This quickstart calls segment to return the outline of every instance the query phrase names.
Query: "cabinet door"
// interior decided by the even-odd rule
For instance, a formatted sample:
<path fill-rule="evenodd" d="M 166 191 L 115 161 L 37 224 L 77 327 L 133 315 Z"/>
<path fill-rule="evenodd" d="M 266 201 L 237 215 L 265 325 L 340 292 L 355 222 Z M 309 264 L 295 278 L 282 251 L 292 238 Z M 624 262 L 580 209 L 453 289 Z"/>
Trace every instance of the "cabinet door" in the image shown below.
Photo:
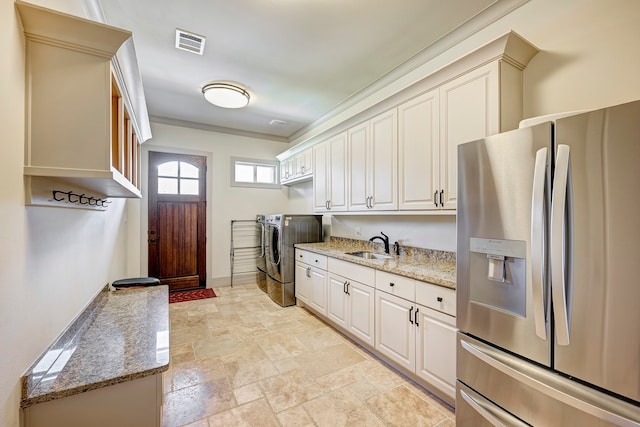
<path fill-rule="evenodd" d="M 347 293 L 348 330 L 363 342 L 373 347 L 375 342 L 375 333 L 374 335 L 375 321 L 374 311 L 375 303 L 375 288 L 353 281 L 348 281 Z"/>
<path fill-rule="evenodd" d="M 434 197 L 435 191 L 440 191 L 439 178 L 439 91 L 437 89 L 426 93 L 398 107 L 399 134 L 398 143 L 399 169 L 399 210 L 425 210 L 438 209 Z"/>
<path fill-rule="evenodd" d="M 423 306 L 417 306 L 418 312 L 418 337 L 416 361 L 416 374 L 453 398 L 455 398 L 456 366 L 456 336 L 455 317 L 441 313 Z"/>
<path fill-rule="evenodd" d="M 301 262 L 296 262 L 295 273 L 295 294 L 296 298 L 306 304 L 309 304 L 310 300 L 311 293 L 310 270 L 309 266 Z"/>
<path fill-rule="evenodd" d="M 375 305 L 375 348 L 383 354 L 390 358 L 403 367 L 411 371 L 415 370 L 415 341 L 416 335 L 414 323 L 414 318 L 415 304 L 408 301 L 380 291 L 376 290 L 375 295 L 376 300 Z"/>
<path fill-rule="evenodd" d="M 346 286 L 347 280 L 343 277 L 330 273 L 328 280 L 328 303 L 327 312 L 329 319 L 345 329 L 347 328 L 347 310 L 348 308 L 347 303 L 348 301 L 346 292 Z"/>
<path fill-rule="evenodd" d="M 311 175 L 313 170 L 312 154 L 312 150 L 313 149 L 309 148 L 304 151 L 296 156 L 296 176 L 306 176 Z"/>
<path fill-rule="evenodd" d="M 349 199 L 348 210 L 361 210 L 365 211 L 369 209 L 368 198 L 370 196 L 368 187 L 369 165 L 369 122 L 366 122 L 349 129 L 347 142 L 348 160 L 349 165 L 347 173 Z"/>
<path fill-rule="evenodd" d="M 499 129 L 498 69 L 499 63 L 495 61 L 468 73 L 440 87 L 440 187 L 444 191 L 443 195 L 444 209 L 455 209 L 457 197 L 457 146 L 462 143 L 468 142 L 497 133 Z"/>
<path fill-rule="evenodd" d="M 347 133 L 345 132 L 328 141 L 329 155 L 329 199 L 329 211 L 347 211 L 347 190 L 346 173 L 347 159 L 346 146 Z"/>
<path fill-rule="evenodd" d="M 310 272 L 310 296 L 309 305 L 317 312 L 325 316 L 327 315 L 327 278 L 326 271 L 311 267 Z"/>
<path fill-rule="evenodd" d="M 397 125 L 397 110 L 393 109 L 370 120 L 369 159 L 367 190 L 367 195 L 371 197 L 369 205 L 372 210 L 394 210 L 398 208 L 397 183 L 397 156 L 398 148 Z"/>
<path fill-rule="evenodd" d="M 313 167 L 314 173 L 313 182 L 314 212 L 326 212 L 329 198 L 329 177 L 328 173 L 329 171 L 328 144 L 325 142 L 316 145 L 312 147 L 313 157 Z"/>

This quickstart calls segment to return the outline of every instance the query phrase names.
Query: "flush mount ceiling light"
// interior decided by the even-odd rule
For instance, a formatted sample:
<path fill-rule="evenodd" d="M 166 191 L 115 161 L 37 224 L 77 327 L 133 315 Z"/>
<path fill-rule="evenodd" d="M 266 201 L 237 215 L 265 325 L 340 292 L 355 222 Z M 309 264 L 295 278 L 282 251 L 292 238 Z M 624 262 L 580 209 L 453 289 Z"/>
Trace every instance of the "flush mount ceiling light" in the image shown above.
<path fill-rule="evenodd" d="M 244 107 L 249 103 L 250 97 L 249 93 L 242 88 L 234 84 L 217 82 L 219 83 L 209 83 L 202 88 L 202 92 L 206 100 L 214 105 L 225 108 L 240 108 Z"/>

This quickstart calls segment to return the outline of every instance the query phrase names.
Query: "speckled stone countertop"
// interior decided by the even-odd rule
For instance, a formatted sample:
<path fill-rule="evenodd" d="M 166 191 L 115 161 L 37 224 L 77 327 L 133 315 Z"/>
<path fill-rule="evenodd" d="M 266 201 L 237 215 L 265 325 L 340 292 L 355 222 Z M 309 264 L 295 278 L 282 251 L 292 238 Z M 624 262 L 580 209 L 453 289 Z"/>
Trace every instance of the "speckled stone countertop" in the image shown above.
<path fill-rule="evenodd" d="M 169 368 L 169 333 L 168 286 L 151 287 L 110 292 L 105 290 L 98 295 L 70 326 L 31 367 L 22 379 L 22 394 L 21 407 L 25 408 L 32 405 L 160 373 Z"/>
<path fill-rule="evenodd" d="M 455 253 L 410 247 L 400 247 L 400 256 L 395 255 L 390 259 L 366 259 L 346 254 L 347 252 L 362 251 L 369 251 L 383 253 L 382 245 L 365 241 L 332 237 L 329 242 L 296 244 L 295 247 L 331 257 L 351 262 L 376 269 L 453 289 L 456 289 L 456 262 Z"/>

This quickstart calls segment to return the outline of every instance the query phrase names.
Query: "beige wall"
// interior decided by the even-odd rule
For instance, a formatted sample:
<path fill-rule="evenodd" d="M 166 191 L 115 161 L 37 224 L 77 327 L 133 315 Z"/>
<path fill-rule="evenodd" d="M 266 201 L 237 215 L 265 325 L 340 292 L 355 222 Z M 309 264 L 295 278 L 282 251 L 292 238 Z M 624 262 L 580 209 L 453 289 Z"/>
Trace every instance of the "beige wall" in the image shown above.
<path fill-rule="evenodd" d="M 0 370 L 0 427 L 16 427 L 19 423 L 20 377 L 39 355 L 44 351 L 106 283 L 125 275 L 125 255 L 126 239 L 124 219 L 125 201 L 114 201 L 107 212 L 79 211 L 59 208 L 25 207 L 23 175 L 24 155 L 24 90 L 25 86 L 24 41 L 17 14 L 12 0 L 0 0 L 0 116 L 0 229 Z M 66 0 L 65 5 L 70 6 L 75 2 Z"/>
<path fill-rule="evenodd" d="M 12 0 L 0 0 L 0 107 L 0 126 L 2 130 L 0 164 L 0 314 L 0 427 L 18 426 L 19 377 L 105 283 L 125 275 L 135 275 L 146 262 L 138 254 L 145 244 L 141 237 L 146 229 L 137 216 L 145 211 L 145 201 L 129 203 L 114 202 L 106 213 L 25 207 L 22 170 L 24 142 L 24 44 Z M 512 29 L 542 50 L 530 63 L 525 73 L 525 116 L 532 116 L 577 109 L 594 108 L 640 98 L 640 59 L 636 46 L 640 36 L 640 3 L 636 0 L 534 0 L 439 56 L 396 85 L 406 85 Z M 253 157 L 274 156 L 288 147 L 281 144 L 154 124 L 154 137 L 149 146 L 184 147 L 210 155 L 211 187 L 210 276 L 217 278 L 228 276 L 229 221 L 233 218 L 249 217 L 258 212 L 292 211 L 303 212 L 308 209 L 311 187 L 308 183 L 288 189 L 266 191 L 228 187 L 230 155 Z M 362 234 L 377 233 L 380 227 L 388 227 L 400 236 L 409 235 L 411 227 L 420 227 L 424 247 L 430 247 L 434 235 L 442 248 L 449 248 L 456 239 L 452 219 L 424 219 L 422 225 L 413 221 L 381 217 L 374 220 L 362 219 Z M 55 4 L 79 13 L 78 1 L 55 0 Z M 349 234 L 357 220 L 346 220 L 335 227 Z M 39 0 L 39 4 L 53 4 L 53 0 Z M 136 235 L 127 242 L 126 232 Z"/>
<path fill-rule="evenodd" d="M 640 57 L 637 53 L 637 44 L 640 39 L 640 2 L 636 0 L 531 0 L 530 2 L 433 59 L 330 121 L 336 125 L 391 95 L 511 30 L 515 31 L 540 49 L 525 70 L 524 99 L 524 118 L 566 111 L 592 109 L 640 99 Z M 362 236 L 366 238 L 383 230 L 388 230 L 403 240 L 408 235 L 407 244 L 441 250 L 455 250 L 455 217 L 407 219 L 384 216 L 369 217 L 333 217 L 332 234 L 356 239 L 354 229 L 361 225 Z M 293 142 L 301 142 L 316 134 L 313 129 Z"/>
<path fill-rule="evenodd" d="M 276 155 L 286 149 L 288 145 L 284 143 L 181 127 L 166 124 L 152 123 L 153 138 L 143 145 L 143 199 L 141 203 L 141 242 L 142 254 L 140 258 L 140 265 L 143 272 L 147 272 L 146 234 L 147 228 L 146 167 L 147 151 L 156 151 L 180 152 L 207 156 L 208 170 L 207 197 L 208 202 L 207 243 L 207 269 L 208 285 L 229 285 L 230 269 L 230 220 L 254 219 L 257 213 L 311 213 L 311 184 L 299 186 L 291 190 L 284 186 L 280 189 L 261 189 L 230 186 L 230 167 L 231 157 L 274 160 Z"/>

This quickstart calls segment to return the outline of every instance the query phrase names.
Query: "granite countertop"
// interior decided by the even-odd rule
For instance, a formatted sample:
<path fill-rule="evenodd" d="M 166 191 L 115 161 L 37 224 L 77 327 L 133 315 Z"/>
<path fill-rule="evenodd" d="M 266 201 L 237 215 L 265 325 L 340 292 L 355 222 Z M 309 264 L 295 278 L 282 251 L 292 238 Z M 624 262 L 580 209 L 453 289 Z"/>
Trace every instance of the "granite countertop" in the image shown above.
<path fill-rule="evenodd" d="M 168 290 L 167 286 L 152 287 L 109 292 L 105 290 L 98 294 L 89 305 L 47 351 L 35 362 L 22 379 L 22 394 L 21 407 L 25 408 L 32 405 L 160 373 L 169 368 L 169 333 Z"/>
<path fill-rule="evenodd" d="M 456 289 L 456 268 L 455 253 L 406 247 L 401 247 L 399 256 L 394 255 L 391 259 L 366 259 L 346 254 L 348 252 L 366 250 L 383 253 L 377 245 L 364 241 L 337 238 L 333 238 L 328 242 L 295 244 L 295 247 L 301 249 L 373 268 L 379 270 L 427 282 L 452 289 Z"/>

